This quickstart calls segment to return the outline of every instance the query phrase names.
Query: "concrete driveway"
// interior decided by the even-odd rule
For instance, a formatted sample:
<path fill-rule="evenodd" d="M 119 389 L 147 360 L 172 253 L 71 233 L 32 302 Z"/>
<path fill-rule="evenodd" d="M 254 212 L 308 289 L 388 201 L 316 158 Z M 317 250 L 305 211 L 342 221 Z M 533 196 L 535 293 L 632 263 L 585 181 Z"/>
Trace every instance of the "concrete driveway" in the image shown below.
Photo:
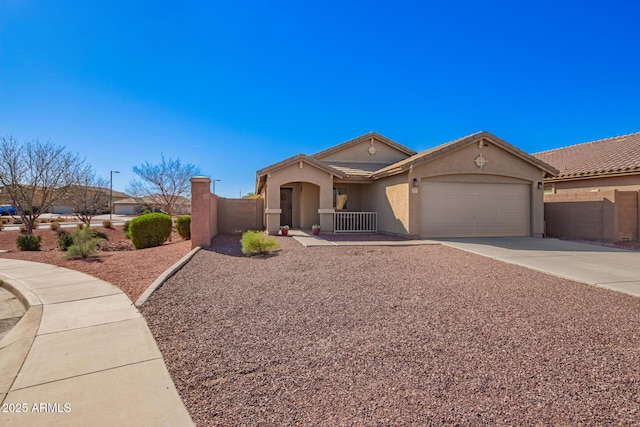
<path fill-rule="evenodd" d="M 618 249 L 558 240 L 526 237 L 513 237 L 511 238 L 470 238 L 438 239 L 436 240 L 445 245 L 510 263 L 545 272 L 556 276 L 611 289 L 640 297 L 640 252 L 632 252 Z"/>

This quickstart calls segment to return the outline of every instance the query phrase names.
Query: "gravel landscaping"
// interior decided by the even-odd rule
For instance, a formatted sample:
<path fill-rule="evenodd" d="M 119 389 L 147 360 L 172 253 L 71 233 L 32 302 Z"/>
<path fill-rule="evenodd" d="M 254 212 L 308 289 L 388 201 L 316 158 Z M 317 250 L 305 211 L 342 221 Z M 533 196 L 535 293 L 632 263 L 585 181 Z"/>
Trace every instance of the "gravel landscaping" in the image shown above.
<path fill-rule="evenodd" d="M 302 247 L 291 238 L 278 237 L 282 250 L 268 257 L 240 257 L 238 236 L 217 236 L 211 249 L 200 252 L 148 300 L 141 309 L 161 349 L 178 390 L 197 425 L 571 425 L 640 425 L 640 298 L 580 284 L 439 245 L 403 247 Z"/>

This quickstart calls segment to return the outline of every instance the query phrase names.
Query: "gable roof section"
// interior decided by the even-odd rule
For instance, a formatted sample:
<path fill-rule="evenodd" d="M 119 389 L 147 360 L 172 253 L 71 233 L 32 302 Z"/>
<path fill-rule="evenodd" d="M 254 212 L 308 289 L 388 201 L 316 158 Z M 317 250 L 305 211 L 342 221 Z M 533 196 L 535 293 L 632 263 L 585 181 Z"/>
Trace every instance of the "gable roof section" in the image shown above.
<path fill-rule="evenodd" d="M 268 174 L 301 161 L 305 162 L 327 172 L 342 178 L 344 177 L 344 173 L 336 169 L 325 163 L 303 154 L 298 154 L 264 168 L 256 172 L 257 179 L 256 194 L 260 194 L 261 191 L 265 183 Z"/>
<path fill-rule="evenodd" d="M 415 154 L 416 152 L 398 143 L 375 132 L 370 132 L 368 133 L 339 144 L 317 153 L 310 156 L 316 159 L 320 159 L 358 144 L 369 141 L 372 137 L 381 142 L 409 156 Z"/>
<path fill-rule="evenodd" d="M 616 175 L 632 173 L 640 173 L 640 132 L 630 134 L 593 141 L 532 154 L 537 158 L 552 165 L 560 171 L 555 180 L 576 179 Z"/>
<path fill-rule="evenodd" d="M 417 164 L 435 159 L 452 151 L 467 145 L 477 143 L 482 140 L 486 140 L 498 146 L 517 157 L 539 168 L 549 175 L 554 176 L 559 172 L 555 168 L 541 160 L 521 150 L 490 133 L 485 131 L 481 131 L 446 143 L 421 152 L 374 172 L 372 176 L 376 179 L 405 172 Z"/>

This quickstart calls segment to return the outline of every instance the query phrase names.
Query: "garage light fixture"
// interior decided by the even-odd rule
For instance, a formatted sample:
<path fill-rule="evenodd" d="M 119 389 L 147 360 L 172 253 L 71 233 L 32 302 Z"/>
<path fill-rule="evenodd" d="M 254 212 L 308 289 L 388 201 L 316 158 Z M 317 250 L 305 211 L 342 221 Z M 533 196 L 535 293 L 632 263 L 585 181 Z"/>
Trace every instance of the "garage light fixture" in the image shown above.
<path fill-rule="evenodd" d="M 540 181 L 537 182 L 537 187 L 538 189 L 542 189 L 543 187 L 543 183 Z"/>
<path fill-rule="evenodd" d="M 418 187 L 419 185 L 419 180 L 418 182 L 417 178 L 414 178 L 412 182 L 413 186 L 414 187 Z"/>

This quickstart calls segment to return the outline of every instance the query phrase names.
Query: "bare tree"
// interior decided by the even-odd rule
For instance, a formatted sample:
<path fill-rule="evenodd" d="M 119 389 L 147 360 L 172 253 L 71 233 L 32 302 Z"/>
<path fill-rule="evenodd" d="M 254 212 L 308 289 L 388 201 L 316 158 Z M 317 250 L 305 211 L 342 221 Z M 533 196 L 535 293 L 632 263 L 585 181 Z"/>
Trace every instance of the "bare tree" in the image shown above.
<path fill-rule="evenodd" d="M 89 224 L 94 216 L 103 212 L 109 205 L 109 195 L 105 192 L 105 188 L 109 186 L 109 181 L 105 178 L 98 176 L 91 166 L 86 165 L 81 172 L 77 184 L 70 187 L 64 200 L 65 204 L 69 205 L 78 219 L 84 223 Z"/>
<path fill-rule="evenodd" d="M 31 235 L 39 216 L 48 210 L 62 198 L 64 197 L 71 186 L 78 183 L 78 179 L 84 167 L 84 160 L 79 158 L 77 154 L 66 151 L 65 147 L 56 145 L 50 142 L 43 143 L 36 139 L 20 144 L 13 136 L 0 137 L 0 182 L 3 198 L 8 199 L 17 209 L 27 233 Z"/>
<path fill-rule="evenodd" d="M 190 178 L 201 174 L 200 168 L 192 164 L 182 164 L 180 160 L 166 159 L 163 154 L 161 163 L 157 165 L 153 165 L 148 162 L 132 168 L 133 172 L 141 179 L 131 181 L 127 191 L 131 194 L 137 197 L 146 197 L 153 204 L 160 207 L 168 214 L 172 216 L 184 199 L 190 197 Z"/>

